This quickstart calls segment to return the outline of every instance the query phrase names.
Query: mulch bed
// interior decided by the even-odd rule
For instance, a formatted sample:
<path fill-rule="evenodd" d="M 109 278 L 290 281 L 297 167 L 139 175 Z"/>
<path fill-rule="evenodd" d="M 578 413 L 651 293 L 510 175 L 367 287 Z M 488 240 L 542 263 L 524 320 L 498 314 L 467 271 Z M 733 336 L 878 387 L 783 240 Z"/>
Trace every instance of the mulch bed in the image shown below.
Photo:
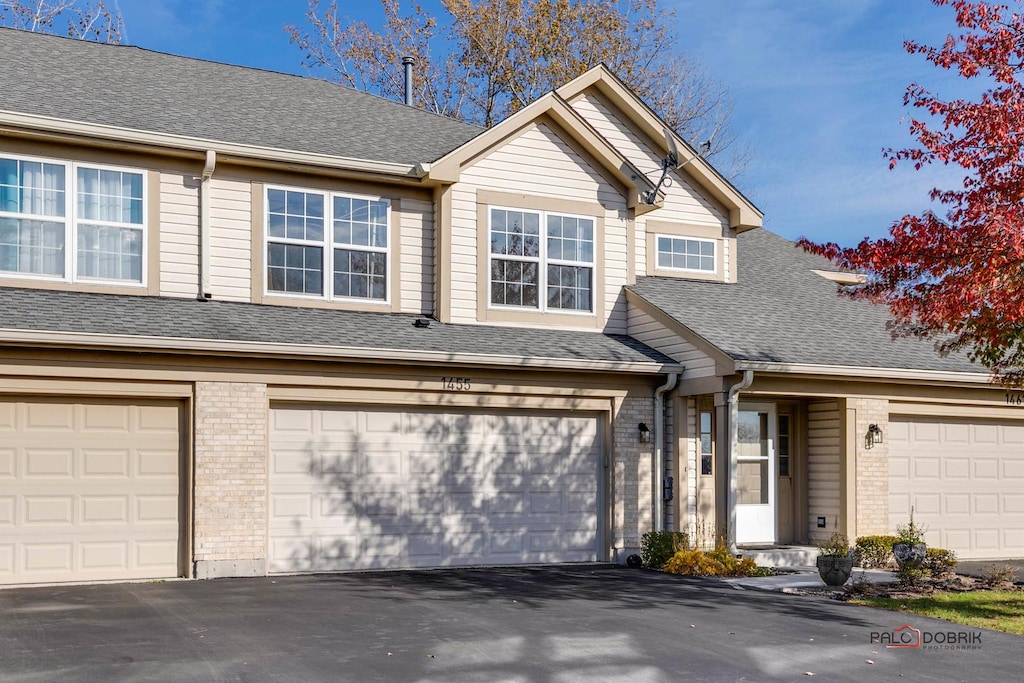
<path fill-rule="evenodd" d="M 823 596 L 842 601 L 866 597 L 878 597 L 900 599 L 910 599 L 929 596 L 938 593 L 952 593 L 994 590 L 1014 590 L 1024 592 L 1024 584 L 1007 581 L 989 581 L 959 574 L 948 574 L 938 577 L 931 577 L 920 579 L 913 586 L 897 583 L 877 583 L 858 582 L 856 573 L 842 590 L 825 587 L 808 589 L 789 589 L 784 592 L 798 594 Z"/>

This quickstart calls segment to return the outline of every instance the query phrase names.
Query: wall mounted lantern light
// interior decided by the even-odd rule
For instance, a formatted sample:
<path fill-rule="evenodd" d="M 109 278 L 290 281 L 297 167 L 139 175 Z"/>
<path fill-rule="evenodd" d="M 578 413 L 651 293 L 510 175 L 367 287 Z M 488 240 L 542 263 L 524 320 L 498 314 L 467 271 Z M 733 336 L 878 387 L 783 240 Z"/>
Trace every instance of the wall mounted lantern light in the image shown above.
<path fill-rule="evenodd" d="M 651 440 L 651 431 L 645 423 L 641 423 L 638 425 L 639 437 L 639 441 L 642 443 L 649 443 Z"/>
<path fill-rule="evenodd" d="M 875 445 L 883 442 L 883 432 L 877 424 L 870 424 L 865 439 L 865 447 L 869 449 L 873 448 Z"/>

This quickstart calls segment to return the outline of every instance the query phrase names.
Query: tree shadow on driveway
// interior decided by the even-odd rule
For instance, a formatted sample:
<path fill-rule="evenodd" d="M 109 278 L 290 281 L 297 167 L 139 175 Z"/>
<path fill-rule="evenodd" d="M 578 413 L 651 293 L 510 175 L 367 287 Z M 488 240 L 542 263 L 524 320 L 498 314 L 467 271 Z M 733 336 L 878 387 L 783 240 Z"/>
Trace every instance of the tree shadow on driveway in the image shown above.
<path fill-rule="evenodd" d="M 713 610 L 742 602 L 746 608 L 776 615 L 786 615 L 858 626 L 870 626 L 874 624 L 857 616 L 857 610 L 824 598 L 787 595 L 769 591 L 739 589 L 713 578 L 687 577 L 646 570 L 635 570 L 607 564 L 587 564 L 552 567 L 509 567 L 382 572 L 297 576 L 284 579 L 302 585 L 315 581 L 325 590 L 344 588 L 346 593 L 372 599 L 391 601 L 414 600 L 479 603 L 491 601 L 515 601 L 524 607 L 541 608 L 553 603 L 568 601 L 597 602 L 608 608 L 633 610 L 680 606 L 702 611 Z"/>

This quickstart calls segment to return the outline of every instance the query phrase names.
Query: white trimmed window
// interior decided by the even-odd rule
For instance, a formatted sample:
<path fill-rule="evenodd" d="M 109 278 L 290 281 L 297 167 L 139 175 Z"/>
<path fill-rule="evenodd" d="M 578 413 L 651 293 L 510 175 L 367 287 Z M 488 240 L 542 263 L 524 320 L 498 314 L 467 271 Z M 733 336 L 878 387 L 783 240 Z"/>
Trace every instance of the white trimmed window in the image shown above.
<path fill-rule="evenodd" d="M 595 222 L 593 218 L 507 208 L 491 207 L 489 213 L 489 237 L 490 305 L 496 307 L 507 307 L 545 311 L 550 310 L 585 312 L 593 312 L 593 299 Z"/>
<path fill-rule="evenodd" d="M 387 302 L 388 298 L 387 275 L 389 268 L 389 221 L 390 205 L 388 200 L 295 189 L 270 187 L 266 192 L 266 292 L 310 296 L 329 300 L 354 299 Z"/>
<path fill-rule="evenodd" d="M 657 235 L 657 267 L 667 269 L 715 273 L 716 269 L 716 244 L 714 240 L 664 235 Z"/>
<path fill-rule="evenodd" d="M 114 282 L 120 284 L 145 284 L 145 174 L 137 170 L 28 158 L 0 156 L 0 274 L 67 281 Z M 74 189 L 68 190 L 69 179 L 73 179 Z"/>

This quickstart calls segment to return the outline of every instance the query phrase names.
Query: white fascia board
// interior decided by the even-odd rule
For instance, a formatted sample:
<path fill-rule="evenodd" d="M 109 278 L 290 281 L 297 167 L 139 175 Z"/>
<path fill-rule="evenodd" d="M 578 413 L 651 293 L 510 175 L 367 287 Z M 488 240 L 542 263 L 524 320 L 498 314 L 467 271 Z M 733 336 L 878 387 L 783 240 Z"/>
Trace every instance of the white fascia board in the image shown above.
<path fill-rule="evenodd" d="M 785 374 L 818 375 L 837 376 L 847 378 L 910 380 L 947 383 L 992 384 L 992 375 L 987 373 L 976 373 L 897 368 L 885 368 L 850 366 L 801 364 L 789 363 L 746 361 L 735 361 L 736 372 L 747 370 Z"/>
<path fill-rule="evenodd" d="M 212 150 L 221 156 L 268 161 L 380 174 L 416 179 L 423 177 L 426 171 L 417 164 L 402 164 L 353 158 L 212 140 L 165 133 L 159 133 L 99 124 L 86 123 L 55 118 L 0 110 L 0 126 L 7 126 L 43 133 L 53 133 L 167 148 L 202 153 Z"/>
<path fill-rule="evenodd" d="M 548 370 L 579 370 L 649 374 L 682 373 L 683 366 L 671 363 L 618 362 L 614 361 L 512 356 L 508 355 L 355 347 L 181 338 L 7 329 L 0 329 L 0 344 L 62 347 L 125 348 L 156 352 L 178 352 L 195 354 L 214 353 L 239 356 L 246 355 L 333 358 L 339 360 L 354 360 L 408 363 L 446 363 L 450 364 L 496 366 Z"/>

